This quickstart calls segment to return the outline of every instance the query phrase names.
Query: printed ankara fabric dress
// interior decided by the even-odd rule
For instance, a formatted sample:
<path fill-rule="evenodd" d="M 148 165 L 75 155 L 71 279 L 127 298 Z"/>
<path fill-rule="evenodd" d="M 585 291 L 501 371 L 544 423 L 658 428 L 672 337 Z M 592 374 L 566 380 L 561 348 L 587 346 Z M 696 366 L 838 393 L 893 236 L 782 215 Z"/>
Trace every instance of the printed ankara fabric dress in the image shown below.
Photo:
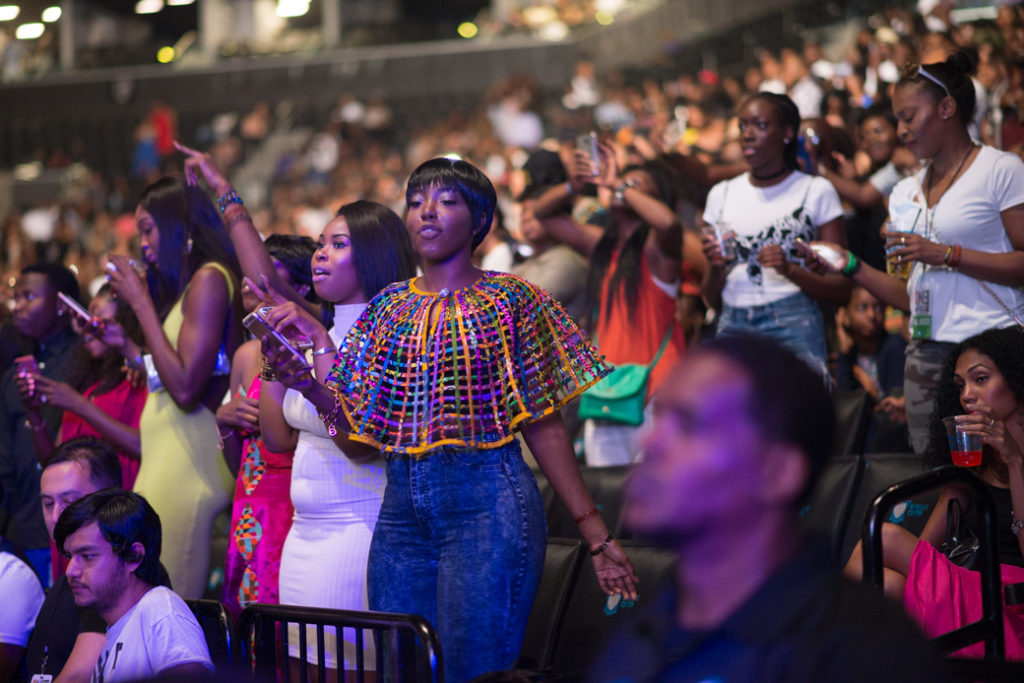
<path fill-rule="evenodd" d="M 611 371 L 588 339 L 564 309 L 545 292 L 517 276 L 489 271 L 473 284 L 452 292 L 429 293 L 418 289 L 414 280 L 393 284 L 377 295 L 350 331 L 339 350 L 337 361 L 326 384 L 335 390 L 352 430 L 351 438 L 379 447 L 387 454 L 419 455 L 443 446 L 490 450 L 511 442 L 516 426 L 551 414 Z"/>
<path fill-rule="evenodd" d="M 268 450 L 259 434 L 254 434 L 242 441 L 242 458 L 234 494 L 226 561 L 224 604 L 235 620 L 247 605 L 257 602 L 275 604 L 279 602 L 279 572 L 283 546 L 291 524 L 293 511 L 289 493 L 293 453 L 278 453 Z M 259 399 L 262 379 L 256 375 L 247 393 L 250 398 Z"/>

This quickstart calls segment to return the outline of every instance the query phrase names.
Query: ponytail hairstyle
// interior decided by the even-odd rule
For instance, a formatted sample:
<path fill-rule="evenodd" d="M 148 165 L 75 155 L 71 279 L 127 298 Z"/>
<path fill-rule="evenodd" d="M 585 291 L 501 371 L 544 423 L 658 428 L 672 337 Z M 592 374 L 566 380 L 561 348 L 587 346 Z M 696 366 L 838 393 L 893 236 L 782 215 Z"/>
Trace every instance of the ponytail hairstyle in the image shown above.
<path fill-rule="evenodd" d="M 748 97 L 741 103 L 739 110 L 754 100 L 758 100 L 768 103 L 774 111 L 781 128 L 792 128 L 793 133 L 784 147 L 783 156 L 786 167 L 792 170 L 799 170 L 798 158 L 801 117 L 797 106 L 788 96 L 769 92 L 763 90 Z"/>
<path fill-rule="evenodd" d="M 956 115 L 960 123 L 966 127 L 973 119 L 976 107 L 976 94 L 971 75 L 976 69 L 978 61 L 977 49 L 972 48 L 961 48 L 948 57 L 945 61 L 923 65 L 908 63 L 895 87 L 898 88 L 908 84 L 916 84 L 931 95 L 936 103 L 948 96 L 952 98 L 956 105 Z"/>

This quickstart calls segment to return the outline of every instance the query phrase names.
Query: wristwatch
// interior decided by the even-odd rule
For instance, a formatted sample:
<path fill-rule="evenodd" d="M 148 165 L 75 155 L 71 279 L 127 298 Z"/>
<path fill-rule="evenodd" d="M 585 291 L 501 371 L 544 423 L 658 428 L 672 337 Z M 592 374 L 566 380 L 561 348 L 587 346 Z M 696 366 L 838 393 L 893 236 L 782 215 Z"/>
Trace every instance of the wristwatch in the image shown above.
<path fill-rule="evenodd" d="M 1011 517 L 1011 530 L 1015 536 L 1019 535 L 1019 534 L 1024 527 L 1024 522 L 1016 518 L 1015 514 L 1011 509 L 1010 519 Z"/>
<path fill-rule="evenodd" d="M 635 188 L 639 183 L 634 179 L 630 179 L 619 184 L 613 192 L 613 198 L 615 202 L 620 204 L 624 202 L 624 193 L 627 188 Z"/>

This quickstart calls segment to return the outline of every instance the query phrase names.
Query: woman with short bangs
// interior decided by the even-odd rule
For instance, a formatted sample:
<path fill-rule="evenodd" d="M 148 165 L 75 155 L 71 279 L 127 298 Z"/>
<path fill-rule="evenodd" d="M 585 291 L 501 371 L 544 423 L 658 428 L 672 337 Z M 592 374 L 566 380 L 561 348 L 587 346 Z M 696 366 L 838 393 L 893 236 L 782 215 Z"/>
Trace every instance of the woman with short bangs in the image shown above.
<path fill-rule="evenodd" d="M 608 371 L 569 314 L 546 294 L 515 275 L 478 270 L 470 257 L 489 229 L 496 196 L 489 179 L 465 161 L 434 159 L 421 165 L 408 181 L 406 226 L 422 265 L 424 275 L 388 286 L 373 299 L 342 342 L 326 386 L 310 380 L 306 364 L 266 348 L 281 381 L 299 390 L 316 408 L 328 432 L 383 451 L 388 481 L 372 540 L 367 567 L 371 610 L 419 614 L 436 626 L 444 650 L 446 678 L 462 682 L 486 672 L 511 668 L 516 661 L 543 566 L 545 536 L 543 506 L 534 476 L 524 462 L 514 432 L 519 430 L 588 542 L 599 582 L 604 591 L 635 599 L 636 575 L 625 553 L 609 533 L 583 483 L 559 409 Z M 283 318 L 274 321 L 284 330 L 295 319 Z"/>

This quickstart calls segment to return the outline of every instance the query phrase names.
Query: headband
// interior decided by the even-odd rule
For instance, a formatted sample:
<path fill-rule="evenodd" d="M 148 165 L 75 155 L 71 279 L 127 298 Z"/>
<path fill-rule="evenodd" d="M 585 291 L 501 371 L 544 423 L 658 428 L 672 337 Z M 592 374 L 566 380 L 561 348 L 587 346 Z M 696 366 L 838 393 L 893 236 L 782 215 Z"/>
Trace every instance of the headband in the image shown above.
<path fill-rule="evenodd" d="M 950 90 L 945 84 L 936 77 L 927 71 L 924 66 L 918 66 L 918 75 L 922 76 L 929 80 L 938 86 L 944 91 L 946 95 L 952 97 Z"/>

